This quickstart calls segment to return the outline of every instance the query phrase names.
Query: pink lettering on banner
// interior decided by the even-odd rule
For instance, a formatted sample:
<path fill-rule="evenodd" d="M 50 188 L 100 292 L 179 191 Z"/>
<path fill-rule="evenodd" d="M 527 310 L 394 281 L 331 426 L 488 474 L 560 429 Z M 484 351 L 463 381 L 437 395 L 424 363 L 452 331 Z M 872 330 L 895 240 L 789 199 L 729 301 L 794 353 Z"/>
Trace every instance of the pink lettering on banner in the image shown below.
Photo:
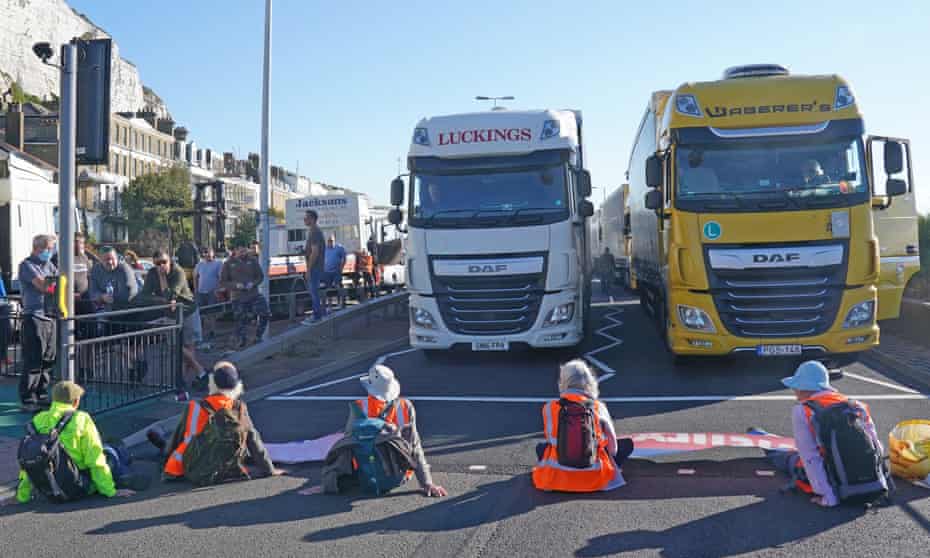
<path fill-rule="evenodd" d="M 658 451 L 666 453 L 703 450 L 718 447 L 753 448 L 768 449 L 795 449 L 794 439 L 771 434 L 765 435 L 730 433 L 637 433 L 631 435 L 637 451 L 642 450 L 650 452 Z"/>

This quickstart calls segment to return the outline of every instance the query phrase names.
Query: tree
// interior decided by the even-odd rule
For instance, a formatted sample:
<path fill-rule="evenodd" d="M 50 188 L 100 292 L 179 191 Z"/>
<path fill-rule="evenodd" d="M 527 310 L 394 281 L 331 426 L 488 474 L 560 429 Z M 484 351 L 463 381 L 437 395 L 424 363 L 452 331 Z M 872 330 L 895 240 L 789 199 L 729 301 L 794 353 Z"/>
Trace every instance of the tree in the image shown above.
<path fill-rule="evenodd" d="M 170 223 L 170 216 L 177 211 L 193 210 L 193 203 L 190 182 L 190 175 L 187 169 L 177 166 L 152 174 L 142 175 L 133 180 L 123 192 L 123 204 L 129 220 L 129 233 L 131 242 L 138 240 L 144 231 L 151 229 L 167 230 Z M 183 238 L 190 238 L 190 223 L 182 219 L 182 230 L 173 232 Z"/>
<path fill-rule="evenodd" d="M 231 246 L 246 245 L 257 238 L 257 221 L 254 213 L 250 211 L 242 214 L 236 223 L 236 227 Z"/>

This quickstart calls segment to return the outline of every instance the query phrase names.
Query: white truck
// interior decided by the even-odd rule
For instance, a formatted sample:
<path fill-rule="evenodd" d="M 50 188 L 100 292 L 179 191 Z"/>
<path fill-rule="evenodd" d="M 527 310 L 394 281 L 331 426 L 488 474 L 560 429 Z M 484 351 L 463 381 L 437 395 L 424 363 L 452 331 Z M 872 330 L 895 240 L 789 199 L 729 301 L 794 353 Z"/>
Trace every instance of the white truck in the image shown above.
<path fill-rule="evenodd" d="M 575 346 L 583 340 L 590 309 L 590 271 L 586 219 L 593 214 L 593 205 L 586 199 L 591 193 L 590 173 L 584 168 L 581 112 L 569 110 L 497 111 L 434 117 L 421 120 L 414 130 L 408 158 L 409 179 L 396 178 L 391 185 L 391 223 L 399 224 L 403 219 L 404 198 L 408 210 L 407 285 L 410 295 L 410 343 L 427 351 L 463 345 L 474 351 L 505 351 L 518 343 L 538 348 Z"/>
<path fill-rule="evenodd" d="M 364 248 L 370 252 L 373 246 L 379 287 L 390 288 L 401 286 L 404 282 L 404 267 L 402 261 L 402 239 L 397 227 L 389 226 L 385 210 L 370 204 L 367 195 L 356 193 L 343 193 L 293 199 L 287 200 L 285 208 L 286 253 L 272 258 L 272 278 L 278 269 L 284 273 L 297 269 L 301 275 L 305 272 L 305 265 L 302 258 L 307 240 L 307 229 L 303 219 L 307 210 L 315 210 L 318 215 L 318 224 L 327 240 L 331 234 L 346 250 L 347 258 L 343 273 L 347 280 L 357 283 L 358 275 L 355 255 Z M 372 239 L 375 245 L 370 245 Z"/>

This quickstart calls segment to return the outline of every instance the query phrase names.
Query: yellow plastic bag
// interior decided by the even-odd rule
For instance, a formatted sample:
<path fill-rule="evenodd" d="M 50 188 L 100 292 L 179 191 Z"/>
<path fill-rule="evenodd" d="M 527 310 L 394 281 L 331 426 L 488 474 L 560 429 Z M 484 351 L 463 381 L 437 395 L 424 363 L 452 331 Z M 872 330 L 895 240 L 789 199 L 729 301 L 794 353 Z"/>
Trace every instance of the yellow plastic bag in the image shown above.
<path fill-rule="evenodd" d="M 905 479 L 919 480 L 930 479 L 930 420 L 915 419 L 901 422 L 889 433 L 889 448 L 892 474 Z"/>

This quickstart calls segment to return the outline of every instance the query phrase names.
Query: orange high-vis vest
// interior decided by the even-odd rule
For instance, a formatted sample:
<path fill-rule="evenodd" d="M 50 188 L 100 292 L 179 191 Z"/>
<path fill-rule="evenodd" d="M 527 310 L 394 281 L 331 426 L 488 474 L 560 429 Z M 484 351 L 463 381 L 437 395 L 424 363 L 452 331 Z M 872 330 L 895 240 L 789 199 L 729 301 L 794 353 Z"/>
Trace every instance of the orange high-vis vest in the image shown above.
<path fill-rule="evenodd" d="M 543 409 L 544 432 L 547 445 L 541 461 L 533 468 L 532 475 L 534 486 L 538 489 L 548 491 L 577 492 L 593 492 L 607 489 L 615 480 L 619 480 L 619 469 L 606 449 L 608 442 L 600 424 L 598 405 L 594 405 L 595 421 L 595 429 L 598 441 L 597 462 L 592 467 L 582 469 L 564 466 L 559 463 L 558 452 L 558 425 L 561 406 L 558 400 L 547 402 Z M 571 401 L 582 402 L 590 399 L 580 394 L 566 393 L 561 397 Z"/>
<path fill-rule="evenodd" d="M 359 265 L 360 271 L 371 273 L 373 272 L 373 257 L 369 254 L 363 253 L 359 253 L 358 257 L 360 262 Z"/>
<path fill-rule="evenodd" d="M 209 419 L 209 413 L 196 401 L 190 401 L 188 407 L 187 422 L 182 440 L 169 456 L 165 464 L 164 473 L 174 477 L 183 477 L 184 473 L 183 460 L 183 455 L 192 439 L 202 431 Z M 205 400 L 216 410 L 223 408 L 231 409 L 235 401 L 221 394 L 210 395 Z"/>
<path fill-rule="evenodd" d="M 387 415 L 381 418 L 387 422 L 395 425 L 400 429 L 410 424 L 410 413 L 408 403 L 405 399 L 399 398 L 396 405 L 393 405 Z M 372 396 L 368 396 L 368 398 L 357 400 L 356 402 L 368 418 L 377 418 L 383 413 L 388 403 Z M 397 411 L 399 407 L 402 411 L 399 415 Z"/>

